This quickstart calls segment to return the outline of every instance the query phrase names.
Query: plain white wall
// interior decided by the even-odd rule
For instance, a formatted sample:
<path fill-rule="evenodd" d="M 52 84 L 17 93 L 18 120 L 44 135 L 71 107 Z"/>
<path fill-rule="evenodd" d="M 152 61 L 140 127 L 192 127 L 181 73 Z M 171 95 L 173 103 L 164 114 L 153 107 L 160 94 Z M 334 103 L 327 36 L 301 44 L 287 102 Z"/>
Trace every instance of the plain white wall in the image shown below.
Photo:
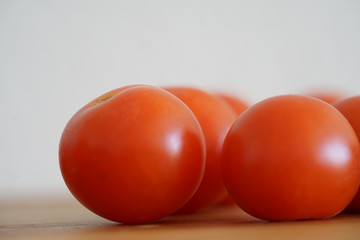
<path fill-rule="evenodd" d="M 302 1 L 260 0 L 212 0 L 152 1 L 140 0 L 100 1 L 79 0 L 71 1 L 23 0 L 0 0 L 0 199 L 15 196 L 57 194 L 68 194 L 58 167 L 58 143 L 65 124 L 76 110 L 95 97 L 107 91 L 124 85 L 139 83 L 159 86 L 170 85 L 191 85 L 213 91 L 227 91 L 246 99 L 252 103 L 274 95 L 288 93 L 303 93 L 324 88 L 351 94 L 360 94 L 360 0 L 306 0 Z"/>

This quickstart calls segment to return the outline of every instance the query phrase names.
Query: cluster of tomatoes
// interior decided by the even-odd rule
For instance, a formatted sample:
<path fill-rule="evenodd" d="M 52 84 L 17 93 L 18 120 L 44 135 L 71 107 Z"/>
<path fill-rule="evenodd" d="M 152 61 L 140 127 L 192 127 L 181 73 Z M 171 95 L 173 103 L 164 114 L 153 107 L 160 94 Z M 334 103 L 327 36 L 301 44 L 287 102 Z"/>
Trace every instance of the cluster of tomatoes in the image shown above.
<path fill-rule="evenodd" d="M 286 95 L 271 97 L 248 107 L 240 100 L 224 95 L 215 95 L 198 89 L 185 87 L 161 88 L 143 85 L 132 85 L 113 90 L 95 99 L 80 109 L 70 120 L 64 130 L 60 141 L 59 154 L 61 172 L 70 191 L 83 205 L 98 215 L 113 221 L 128 224 L 148 223 L 173 214 L 190 214 L 200 210 L 232 199 L 239 207 L 254 217 L 266 220 L 322 219 L 332 217 L 345 209 L 360 210 L 360 193 L 356 194 L 360 183 L 360 96 L 337 101 L 331 104 L 314 97 L 295 95 Z"/>

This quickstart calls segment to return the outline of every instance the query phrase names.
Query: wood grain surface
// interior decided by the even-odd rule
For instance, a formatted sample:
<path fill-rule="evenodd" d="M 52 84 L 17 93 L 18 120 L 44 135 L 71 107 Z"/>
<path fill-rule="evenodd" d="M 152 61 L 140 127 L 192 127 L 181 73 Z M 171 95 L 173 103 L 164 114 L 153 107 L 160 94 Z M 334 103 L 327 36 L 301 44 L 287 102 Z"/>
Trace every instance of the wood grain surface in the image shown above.
<path fill-rule="evenodd" d="M 220 207 L 209 209 L 193 215 L 171 216 L 154 223 L 141 225 L 124 225 L 111 222 L 97 216 L 89 211 L 72 199 L 59 199 L 53 200 L 17 200 L 0 202 L 0 240 L 19 239 L 35 239 L 39 240 L 46 239 L 82 239 L 86 240 L 97 239 L 148 239 L 165 240 L 236 239 L 308 239 L 325 239 L 329 240 L 336 239 L 344 240 L 349 239 L 360 240 L 360 214 L 341 214 L 328 220 L 322 220 L 279 222 L 271 222 L 261 221 L 246 214 L 236 207 Z"/>

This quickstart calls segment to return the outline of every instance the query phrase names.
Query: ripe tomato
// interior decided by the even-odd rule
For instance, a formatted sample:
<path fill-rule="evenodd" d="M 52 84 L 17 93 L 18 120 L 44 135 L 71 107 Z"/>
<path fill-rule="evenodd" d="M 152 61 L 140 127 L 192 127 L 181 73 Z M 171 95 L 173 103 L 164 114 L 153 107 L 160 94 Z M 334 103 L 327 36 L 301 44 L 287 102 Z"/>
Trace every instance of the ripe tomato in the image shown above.
<path fill-rule="evenodd" d="M 224 181 L 230 194 L 238 205 L 245 211 L 258 218 L 268 220 L 323 219 L 335 215 L 344 209 L 355 194 L 360 182 L 360 147 L 356 135 L 347 120 L 332 106 L 320 100 L 311 97 L 292 95 L 283 95 L 264 100 L 247 109 L 235 122 L 224 141 L 222 169 Z"/>
<path fill-rule="evenodd" d="M 311 94 L 310 96 L 320 99 L 330 104 L 331 104 L 338 100 L 342 98 L 343 94 L 339 93 L 340 92 L 330 91 L 319 91 Z"/>
<path fill-rule="evenodd" d="M 166 90 L 172 93 L 183 101 L 193 112 L 199 121 L 205 137 L 206 147 L 206 164 L 204 177 L 196 193 L 191 199 L 178 213 L 190 213 L 208 207 L 217 203 L 226 197 L 227 192 L 222 179 L 220 167 L 221 163 L 221 151 L 224 139 L 229 129 L 236 117 L 236 115 L 229 106 L 228 106 L 220 99 L 204 91 L 188 87 L 176 87 L 172 88 L 166 88 Z"/>
<path fill-rule="evenodd" d="M 249 107 L 247 103 L 243 100 L 239 98 L 228 94 L 220 93 L 216 95 L 224 101 L 234 110 L 237 116 L 238 116 Z M 235 203 L 229 194 L 227 194 L 226 198 L 221 202 L 218 204 L 223 205 L 235 205 Z"/>
<path fill-rule="evenodd" d="M 360 96 L 355 96 L 353 97 L 352 97 L 337 101 L 337 102 L 333 103 L 334 106 L 345 116 L 352 126 L 359 140 L 360 140 Z M 360 211 L 360 188 L 359 188 L 356 195 L 347 208 L 348 210 L 353 211 Z"/>
<path fill-rule="evenodd" d="M 202 179 L 205 166 L 205 141 L 199 122 L 187 106 L 173 95 L 159 88 L 148 86 L 130 86 L 117 89 L 101 96 L 88 104 L 77 112 L 67 124 L 63 132 L 60 143 L 59 156 L 62 175 L 68 187 L 74 196 L 85 206 L 96 214 L 113 221 L 130 224 L 144 223 L 154 221 L 171 214 L 181 208 L 193 195 L 197 189 Z"/>
<path fill-rule="evenodd" d="M 217 96 L 227 103 L 235 112 L 238 116 L 239 115 L 245 110 L 248 108 L 248 104 L 244 101 L 243 100 L 236 97 L 232 96 L 228 94 L 224 94 L 220 93 L 222 94 L 217 94 Z"/>

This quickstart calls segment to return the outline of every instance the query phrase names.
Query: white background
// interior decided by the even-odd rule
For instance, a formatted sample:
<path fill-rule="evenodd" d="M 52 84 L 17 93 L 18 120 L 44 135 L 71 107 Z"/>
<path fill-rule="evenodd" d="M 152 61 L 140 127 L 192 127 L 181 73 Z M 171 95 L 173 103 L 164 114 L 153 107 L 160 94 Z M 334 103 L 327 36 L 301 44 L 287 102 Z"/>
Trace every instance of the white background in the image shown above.
<path fill-rule="evenodd" d="M 203 0 L 154 1 L 138 0 L 99 1 L 79 0 L 70 1 L 24 0 L 0 0 L 0 199 L 16 196 L 38 195 L 69 194 L 61 177 L 58 165 L 58 145 L 61 133 L 66 123 L 77 109 L 102 93 L 124 85 L 139 83 L 159 86 L 170 85 L 190 85 L 211 91 L 226 91 L 237 95 L 252 103 L 273 95 L 289 93 L 307 93 L 311 91 L 330 89 L 351 95 L 360 93 L 360 0 L 306 0 L 302 1 L 258 0 Z"/>

